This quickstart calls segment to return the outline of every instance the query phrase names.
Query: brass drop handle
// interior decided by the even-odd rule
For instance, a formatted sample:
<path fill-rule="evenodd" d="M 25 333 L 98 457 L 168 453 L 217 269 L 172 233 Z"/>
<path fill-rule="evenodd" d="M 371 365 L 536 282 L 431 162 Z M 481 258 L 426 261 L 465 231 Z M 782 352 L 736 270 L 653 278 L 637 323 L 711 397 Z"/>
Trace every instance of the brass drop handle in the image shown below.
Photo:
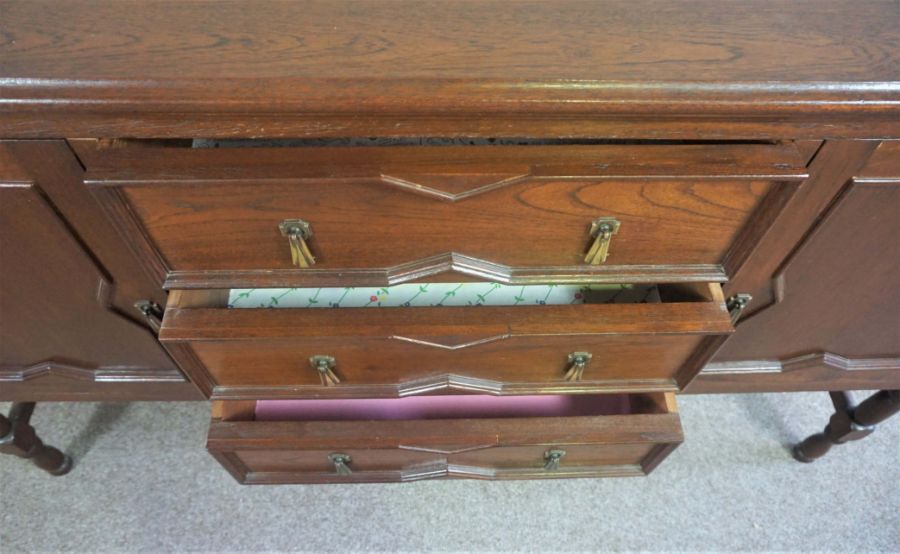
<path fill-rule="evenodd" d="M 279 225 L 279 229 L 282 235 L 288 238 L 291 253 L 292 263 L 294 266 L 305 268 L 314 265 L 316 261 L 307 243 L 313 234 L 310 224 L 303 220 L 299 219 L 290 219 L 282 221 Z"/>
<path fill-rule="evenodd" d="M 352 460 L 349 455 L 338 453 L 328 454 L 328 460 L 334 464 L 335 472 L 340 475 L 349 475 L 353 473 L 349 466 Z"/>
<path fill-rule="evenodd" d="M 568 364 L 564 378 L 567 381 L 580 381 L 582 378 L 583 372 L 592 359 L 592 354 L 589 352 L 573 352 L 568 355 Z"/>
<path fill-rule="evenodd" d="M 309 358 L 309 363 L 318 373 L 322 385 L 327 386 L 335 386 L 341 382 L 333 370 L 336 365 L 336 361 L 334 357 L 326 355 L 315 355 Z"/>
<path fill-rule="evenodd" d="M 611 240 L 613 235 L 617 234 L 621 223 L 616 219 L 612 217 L 602 217 L 594 220 L 591 225 L 590 234 L 593 240 L 585 258 L 585 263 L 592 265 L 604 264 L 608 256 Z"/>
<path fill-rule="evenodd" d="M 548 471 L 554 471 L 559 469 L 561 459 L 566 455 L 566 451 L 559 449 L 549 449 L 544 454 L 544 458 L 545 462 L 544 469 Z"/>

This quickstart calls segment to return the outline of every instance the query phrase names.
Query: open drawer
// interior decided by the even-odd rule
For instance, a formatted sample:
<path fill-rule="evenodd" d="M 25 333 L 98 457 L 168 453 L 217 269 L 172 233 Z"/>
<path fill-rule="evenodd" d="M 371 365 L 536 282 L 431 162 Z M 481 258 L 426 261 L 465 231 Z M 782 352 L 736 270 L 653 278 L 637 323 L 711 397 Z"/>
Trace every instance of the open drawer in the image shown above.
<path fill-rule="evenodd" d="M 215 399 L 351 397 L 363 398 L 407 396 L 450 389 L 493 394 L 530 394 L 663 391 L 682 388 L 699 370 L 733 328 L 718 284 L 678 284 L 628 290 L 625 296 L 596 290 L 585 293 L 579 303 L 448 306 L 441 305 L 413 306 L 406 302 L 394 308 L 349 307 L 329 308 L 284 307 L 277 309 L 254 307 L 240 309 L 230 291 L 171 291 L 159 338 L 199 386 Z"/>
<path fill-rule="evenodd" d="M 406 481 L 434 478 L 517 479 L 646 475 L 684 439 L 672 393 L 567 396 L 559 395 L 508 397 L 461 395 L 369 400 L 310 400 L 228 401 L 215 403 L 207 445 L 210 452 L 241 483 L 260 484 L 376 482 Z"/>
<path fill-rule="evenodd" d="M 574 274 L 585 282 L 609 282 L 621 275 L 653 281 L 721 281 L 733 276 L 806 175 L 805 159 L 793 144 L 713 144 L 627 143 L 478 146 L 378 146 L 310 147 L 289 139 L 277 147 L 272 141 L 240 141 L 217 148 L 192 148 L 189 144 L 122 141 L 110 146 L 86 140 L 73 143 L 87 170 L 85 180 L 147 267 L 167 289 L 251 286 L 385 285 L 430 276 L 439 279 L 448 271 L 511 283 L 551 281 Z"/>

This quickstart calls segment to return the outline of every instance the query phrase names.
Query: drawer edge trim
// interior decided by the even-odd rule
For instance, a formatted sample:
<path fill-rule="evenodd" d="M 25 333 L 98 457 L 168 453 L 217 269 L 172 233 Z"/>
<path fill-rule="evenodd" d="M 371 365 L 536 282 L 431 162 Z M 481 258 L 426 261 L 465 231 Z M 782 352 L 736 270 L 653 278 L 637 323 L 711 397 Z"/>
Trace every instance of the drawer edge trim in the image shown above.
<path fill-rule="evenodd" d="M 288 398 L 302 399 L 325 398 L 394 398 L 457 391 L 472 393 L 498 395 L 517 395 L 550 393 L 559 394 L 572 394 L 598 392 L 620 393 L 635 392 L 675 392 L 680 389 L 674 379 L 645 379 L 597 381 L 530 383 L 514 383 L 474 378 L 451 374 L 445 374 L 422 379 L 395 384 L 325 387 L 317 385 L 301 386 L 231 386 L 217 385 L 212 390 L 212 400 L 246 400 Z"/>
<path fill-rule="evenodd" d="M 558 284 L 588 284 L 713 282 L 728 283 L 728 276 L 722 264 L 648 265 L 571 266 L 534 268 L 505 266 L 455 253 L 447 253 L 395 267 L 367 269 L 308 269 L 301 271 L 293 269 L 269 270 L 170 270 L 165 274 L 163 288 L 167 290 L 184 289 L 265 288 L 331 286 L 392 286 L 446 274 L 455 274 L 510 285 L 544 284 L 550 282 Z"/>

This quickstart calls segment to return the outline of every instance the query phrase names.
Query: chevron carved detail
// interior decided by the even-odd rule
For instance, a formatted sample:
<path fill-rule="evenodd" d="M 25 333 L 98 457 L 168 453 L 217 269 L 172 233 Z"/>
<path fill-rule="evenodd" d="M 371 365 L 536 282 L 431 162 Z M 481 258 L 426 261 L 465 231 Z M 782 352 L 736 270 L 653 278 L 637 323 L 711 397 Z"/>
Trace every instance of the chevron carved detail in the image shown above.
<path fill-rule="evenodd" d="M 400 336 L 391 336 L 390 339 L 402 341 L 425 346 L 439 348 L 449 350 L 457 350 L 467 348 L 510 338 L 511 334 L 507 334 L 497 335 L 476 340 L 457 344 L 444 344 L 437 342 Z"/>
<path fill-rule="evenodd" d="M 546 471 L 539 467 L 503 468 L 488 466 L 475 466 L 450 463 L 445 461 L 416 468 L 410 468 L 399 472 L 400 481 L 413 481 L 440 478 L 457 478 L 490 480 L 504 478 L 560 478 L 594 476 L 617 477 L 646 475 L 640 465 L 617 465 L 572 467 L 550 472 Z"/>
<path fill-rule="evenodd" d="M 501 394 L 505 387 L 504 382 L 461 375 L 451 374 L 443 374 L 401 383 L 397 387 L 398 397 L 410 396 L 448 390 L 456 390 L 488 394 Z"/>
<path fill-rule="evenodd" d="M 499 381 L 455 374 L 439 374 L 393 384 L 371 385 L 356 385 L 342 383 L 340 387 L 323 387 L 315 385 L 293 387 L 273 386 L 212 386 L 211 395 L 215 400 L 238 400 L 251 397 L 288 398 L 322 398 L 329 397 L 352 398 L 394 398 L 457 391 L 478 394 L 500 395 L 517 394 L 576 394 L 588 392 L 668 392 L 677 390 L 677 384 L 671 379 L 631 379 L 627 380 L 565 381 L 560 371 L 559 378 L 539 383 Z"/>
<path fill-rule="evenodd" d="M 399 449 L 403 450 L 441 454 L 448 455 L 487 449 L 492 448 L 497 446 L 497 441 L 495 436 L 495 442 L 486 444 L 475 445 L 459 446 L 427 447 L 408 445 L 399 445 Z"/>
<path fill-rule="evenodd" d="M 900 358 L 874 358 L 852 359 L 828 352 L 821 352 L 793 358 L 782 362 L 783 371 L 803 370 L 810 367 L 825 366 L 844 371 L 865 370 L 879 370 L 900 369 Z"/>
<path fill-rule="evenodd" d="M 129 366 L 117 367 L 96 367 L 84 366 L 48 360 L 25 367 L 0 367 L 0 382 L 24 382 L 37 379 L 47 379 L 55 377 L 78 381 L 97 382 L 142 382 L 147 381 L 158 382 L 163 381 L 184 382 L 185 378 L 177 370 L 136 367 Z"/>
<path fill-rule="evenodd" d="M 93 367 L 79 366 L 51 361 L 45 361 L 23 368 L 0 368 L 0 381 L 15 381 L 22 382 L 43 377 L 47 377 L 54 375 L 74 380 L 94 381 L 94 374 L 97 368 Z"/>
<path fill-rule="evenodd" d="M 455 202 L 497 189 L 526 181 L 533 176 L 527 174 L 479 174 L 475 175 L 463 174 L 452 175 L 444 174 L 427 174 L 403 177 L 382 174 L 380 177 L 383 182 L 406 191 L 446 201 Z"/>
<path fill-rule="evenodd" d="M 406 482 L 433 479 L 477 479 L 484 480 L 507 479 L 520 479 L 586 477 L 618 477 L 647 475 L 641 464 L 619 465 L 573 466 L 549 472 L 538 466 L 512 467 L 476 466 L 456 464 L 444 460 L 398 470 L 358 471 L 345 476 L 340 481 L 345 482 Z M 236 475 L 239 481 L 246 484 L 329 483 L 335 482 L 335 472 L 314 473 L 278 472 L 250 472 L 242 467 Z M 229 460 L 220 452 L 213 452 L 217 458 Z"/>
<path fill-rule="evenodd" d="M 838 371 L 873 371 L 900 370 L 900 358 L 848 358 L 829 352 L 815 352 L 783 360 L 762 360 L 710 363 L 702 369 L 702 374 L 709 375 L 715 374 L 762 373 L 784 373 L 815 368 L 824 367 Z"/>
<path fill-rule="evenodd" d="M 302 272 L 282 270 L 177 271 L 169 274 L 164 285 L 165 289 L 196 288 L 268 287 L 325 286 L 340 277 L 349 286 L 387 286 L 410 282 L 441 274 L 453 273 L 504 284 L 542 284 L 549 280 L 561 284 L 606 283 L 713 282 L 728 281 L 721 264 L 660 265 L 560 266 L 535 268 L 525 267 L 513 267 L 454 252 L 447 252 L 384 268 L 347 270 L 327 270 L 311 268 Z"/>
<path fill-rule="evenodd" d="M 646 282 L 658 282 L 662 279 L 686 280 L 675 275 L 679 272 L 687 271 L 711 280 L 720 275 L 722 270 L 720 266 L 699 265 L 687 266 L 661 266 L 643 265 L 621 266 L 565 266 L 548 269 L 533 270 L 528 268 L 516 268 L 455 252 L 447 252 L 391 267 L 383 271 L 388 285 L 399 284 L 445 273 L 454 273 L 505 284 L 526 284 L 530 282 L 541 283 L 546 281 L 547 275 L 552 275 L 555 283 L 620 283 L 624 279 L 631 283 Z"/>

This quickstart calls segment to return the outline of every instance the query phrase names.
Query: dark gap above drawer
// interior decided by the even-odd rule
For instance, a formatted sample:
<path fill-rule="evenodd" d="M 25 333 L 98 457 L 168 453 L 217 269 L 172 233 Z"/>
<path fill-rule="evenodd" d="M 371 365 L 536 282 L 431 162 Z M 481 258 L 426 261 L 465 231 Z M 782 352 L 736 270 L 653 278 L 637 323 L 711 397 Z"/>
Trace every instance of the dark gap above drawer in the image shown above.
<path fill-rule="evenodd" d="M 196 138 L 190 141 L 192 148 L 277 148 L 353 146 L 491 146 L 603 145 L 702 145 L 725 144 L 774 144 L 774 141 L 754 140 L 721 141 L 711 140 L 662 140 L 640 139 L 576 138 L 490 137 L 435 137 L 412 136 L 408 137 L 349 137 L 315 138 L 259 139 L 216 139 Z M 177 144 L 184 147 L 187 141 L 181 141 Z"/>
<path fill-rule="evenodd" d="M 100 149 L 154 147 L 194 149 L 266 148 L 346 147 L 409 146 L 570 146 L 613 145 L 627 146 L 634 145 L 661 146 L 696 145 L 774 145 L 792 141 L 746 139 L 741 140 L 685 139 L 635 139 L 589 138 L 517 137 L 416 136 L 395 137 L 373 136 L 368 137 L 348 136 L 343 137 L 291 138 L 248 138 L 220 139 L 199 137 L 178 139 L 130 139 L 126 138 L 112 139 L 96 139 L 96 147 Z"/>
<path fill-rule="evenodd" d="M 69 142 L 87 172 L 85 180 L 90 185 L 101 186 L 226 181 L 232 183 L 248 179 L 254 182 L 281 180 L 294 182 L 370 178 L 379 179 L 385 175 L 417 182 L 422 175 L 463 175 L 528 176 L 534 179 L 644 177 L 685 177 L 705 179 L 728 179 L 797 180 L 805 177 L 806 160 L 794 143 L 758 141 L 708 141 L 564 139 L 377 138 L 271 140 L 261 139 L 208 141 L 204 144 L 220 146 L 193 148 L 204 140 L 76 139 Z M 445 146 L 453 146 L 453 156 L 447 156 Z M 242 155 L 240 150 L 253 150 Z"/>

